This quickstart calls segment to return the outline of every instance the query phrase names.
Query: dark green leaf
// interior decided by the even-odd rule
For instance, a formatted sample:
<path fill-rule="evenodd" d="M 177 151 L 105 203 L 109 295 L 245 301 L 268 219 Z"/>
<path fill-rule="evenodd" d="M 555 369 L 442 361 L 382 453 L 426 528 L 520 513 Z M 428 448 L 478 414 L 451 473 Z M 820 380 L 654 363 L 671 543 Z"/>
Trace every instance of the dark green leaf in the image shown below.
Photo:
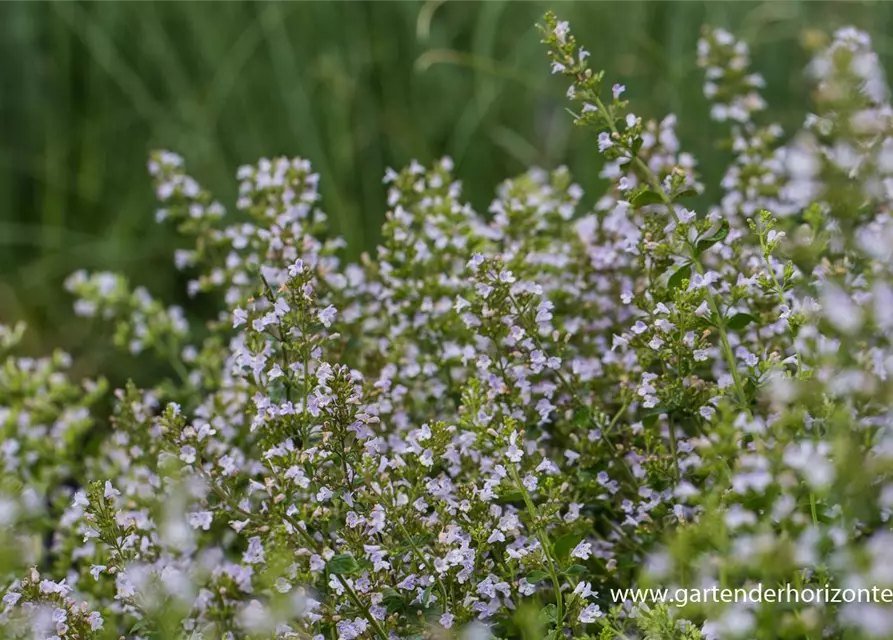
<path fill-rule="evenodd" d="M 658 406 L 648 409 L 642 414 L 643 423 L 648 427 L 650 427 L 654 425 L 661 414 L 669 413 L 670 408 L 664 405 L 658 405 Z"/>
<path fill-rule="evenodd" d="M 582 565 L 578 564 L 574 564 L 567 568 L 564 572 L 565 575 L 570 576 L 575 576 L 580 575 L 586 572 L 586 567 Z"/>
<path fill-rule="evenodd" d="M 689 188 L 690 189 L 685 189 L 675 194 L 674 199 L 675 200 L 686 197 L 693 197 L 698 195 L 698 193 L 695 189 Z"/>
<path fill-rule="evenodd" d="M 498 501 L 501 503 L 515 503 L 523 501 L 523 495 L 520 491 L 514 490 L 510 490 L 512 491 L 507 491 L 500 496 Z"/>
<path fill-rule="evenodd" d="M 395 553 L 400 554 L 410 552 L 413 548 L 414 544 L 416 548 L 420 548 L 424 546 L 433 538 L 433 534 L 421 534 L 412 536 L 408 539 L 401 542 L 394 550 Z"/>
<path fill-rule="evenodd" d="M 541 610 L 540 615 L 540 620 L 544 623 L 548 624 L 549 623 L 553 624 L 557 622 L 557 608 L 555 604 L 549 604 Z"/>
<path fill-rule="evenodd" d="M 690 276 L 690 270 L 691 266 L 690 263 L 686 263 L 670 276 L 667 282 L 667 289 L 674 290 L 681 286 L 684 280 Z"/>
<path fill-rule="evenodd" d="M 131 627 L 130 632 L 132 634 L 139 634 L 143 632 L 150 631 L 151 627 L 150 621 L 146 619 L 142 619 L 135 622 L 135 624 Z"/>
<path fill-rule="evenodd" d="M 529 583 L 534 584 L 539 582 L 543 580 L 548 577 L 548 573 L 543 571 L 532 571 L 527 574 L 526 578 Z"/>
<path fill-rule="evenodd" d="M 670 411 L 670 407 L 663 405 L 659 405 L 648 409 L 643 412 L 643 417 L 655 416 L 659 416 L 661 414 L 667 413 Z"/>
<path fill-rule="evenodd" d="M 572 420 L 574 425 L 581 427 L 588 425 L 590 422 L 590 416 L 588 411 L 583 408 L 579 407 L 574 410 Z"/>
<path fill-rule="evenodd" d="M 582 540 L 583 536 L 575 533 L 569 533 L 559 538 L 554 544 L 554 549 L 556 556 L 560 559 L 565 559 L 573 548 Z"/>
<path fill-rule="evenodd" d="M 728 236 L 729 230 L 729 225 L 727 221 L 723 220 L 718 230 L 709 236 L 701 239 L 697 242 L 696 249 L 696 254 L 699 255 L 717 243 L 723 240 Z"/>
<path fill-rule="evenodd" d="M 638 207 L 663 203 L 663 200 L 659 194 L 653 191 L 647 189 L 640 192 L 633 197 L 630 201 L 633 206 Z"/>
<path fill-rule="evenodd" d="M 391 588 L 386 588 L 383 592 L 383 597 L 382 601 L 388 612 L 393 613 L 403 608 L 405 604 L 404 598 L 395 590 Z"/>
<path fill-rule="evenodd" d="M 756 321 L 755 317 L 746 313 L 739 313 L 728 319 L 726 325 L 730 330 L 738 330 L 742 329 L 752 322 Z"/>
<path fill-rule="evenodd" d="M 360 566 L 352 555 L 346 554 L 340 554 L 335 556 L 334 556 L 328 561 L 327 566 L 329 573 L 336 575 L 349 575 L 359 570 Z"/>

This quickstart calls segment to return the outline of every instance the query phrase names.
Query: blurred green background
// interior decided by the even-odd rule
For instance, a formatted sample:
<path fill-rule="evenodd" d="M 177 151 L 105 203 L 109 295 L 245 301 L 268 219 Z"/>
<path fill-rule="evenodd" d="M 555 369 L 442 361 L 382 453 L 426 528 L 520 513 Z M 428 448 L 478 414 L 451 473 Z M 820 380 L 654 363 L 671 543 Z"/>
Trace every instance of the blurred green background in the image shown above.
<path fill-rule="evenodd" d="M 715 182 L 722 172 L 722 152 L 715 149 L 694 53 L 701 24 L 725 26 L 752 43 L 756 67 L 766 76 L 771 117 L 791 129 L 800 123 L 809 93 L 801 71 L 806 60 L 798 42 L 805 30 L 855 24 L 869 30 L 889 69 L 893 2 L 429 2 L 186 2 L 0 2 L 0 123 L 0 323 L 24 318 L 32 326 L 30 347 L 41 352 L 59 344 L 80 356 L 87 370 L 127 367 L 113 356 L 103 333 L 71 315 L 71 301 L 61 288 L 63 278 L 77 268 L 119 270 L 164 299 L 200 309 L 185 299 L 183 278 L 172 269 L 172 253 L 178 242 L 169 229 L 155 224 L 153 196 L 144 166 L 150 149 L 167 148 L 185 155 L 190 172 L 229 202 L 235 191 L 234 172 L 239 164 L 278 154 L 307 156 L 322 175 L 323 201 L 335 231 L 346 237 L 352 257 L 375 246 L 386 205 L 381 179 L 386 167 L 452 155 L 472 204 L 484 211 L 498 182 L 529 166 L 568 164 L 583 185 L 597 183 L 598 160 L 592 135 L 574 131 L 564 108 L 564 84 L 549 75 L 547 59 L 534 26 L 548 7 L 563 16 L 611 79 L 625 83 L 635 112 L 648 116 L 679 113 L 683 146 L 697 155 L 706 180 Z"/>

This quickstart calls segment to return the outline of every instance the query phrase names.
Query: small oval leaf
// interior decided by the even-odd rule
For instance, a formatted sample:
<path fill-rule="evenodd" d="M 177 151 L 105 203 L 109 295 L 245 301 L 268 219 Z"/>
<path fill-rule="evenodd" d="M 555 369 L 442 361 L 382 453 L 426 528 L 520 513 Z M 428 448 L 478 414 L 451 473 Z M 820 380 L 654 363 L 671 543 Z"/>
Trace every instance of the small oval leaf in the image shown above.
<path fill-rule="evenodd" d="M 687 188 L 689 189 L 684 189 L 680 191 L 675 194 L 673 199 L 676 200 L 680 198 L 689 197 L 693 197 L 698 195 L 698 192 L 693 188 Z"/>
<path fill-rule="evenodd" d="M 729 329 L 737 331 L 744 328 L 749 324 L 756 321 L 755 317 L 746 313 L 738 313 L 727 320 L 726 325 Z"/>
<path fill-rule="evenodd" d="M 645 190 L 640 192 L 633 197 L 629 202 L 635 207 L 657 204 L 661 204 L 663 200 L 659 194 L 651 190 Z"/>
<path fill-rule="evenodd" d="M 328 562 L 327 565 L 328 572 L 335 575 L 348 575 L 357 572 L 360 568 L 360 567 L 356 560 L 352 555 L 346 554 L 341 554 L 333 556 Z"/>
<path fill-rule="evenodd" d="M 548 577 L 548 573 L 544 571 L 531 571 L 526 577 L 527 582 L 533 584 L 540 582 Z"/>
<path fill-rule="evenodd" d="M 717 243 L 723 240 L 728 236 L 730 228 L 727 221 L 723 220 L 718 230 L 709 236 L 703 238 L 697 242 L 695 250 L 696 254 L 699 255 Z"/>
<path fill-rule="evenodd" d="M 691 264 L 686 263 L 672 274 L 667 281 L 667 289 L 674 290 L 680 287 L 685 279 L 689 278 Z"/>
<path fill-rule="evenodd" d="M 568 557 L 569 554 L 583 538 L 583 535 L 574 533 L 569 533 L 558 538 L 554 544 L 554 552 L 557 557 L 562 560 Z"/>

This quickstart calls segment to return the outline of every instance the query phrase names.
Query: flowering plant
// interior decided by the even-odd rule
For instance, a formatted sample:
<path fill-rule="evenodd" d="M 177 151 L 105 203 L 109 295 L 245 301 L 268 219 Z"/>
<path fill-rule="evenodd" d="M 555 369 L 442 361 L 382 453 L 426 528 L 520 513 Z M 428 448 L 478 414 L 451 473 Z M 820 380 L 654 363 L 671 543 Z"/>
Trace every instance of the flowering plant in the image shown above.
<path fill-rule="evenodd" d="M 762 79 L 749 68 L 748 47 L 723 30 L 706 30 L 697 50 L 714 119 L 728 123 L 730 163 L 713 206 L 689 208 L 708 191 L 674 133 L 675 118 L 647 123 L 630 111 L 621 85 L 608 86 L 567 26 L 549 13 L 542 28 L 554 73 L 566 78 L 576 124 L 595 132 L 610 185 L 589 213 L 580 209 L 583 192 L 566 170 L 533 170 L 501 185 L 486 217 L 465 203 L 450 160 L 388 172 L 388 212 L 380 248 L 357 264 L 343 264 L 318 203 L 318 177 L 305 160 L 272 159 L 238 169 L 239 195 L 233 220 L 171 152 L 154 153 L 148 166 L 162 207 L 157 216 L 189 238 L 194 248 L 176 252 L 176 264 L 190 274 L 189 293 L 219 296 L 222 311 L 201 329 L 117 275 L 76 273 L 67 282 L 79 313 L 115 323 L 115 344 L 134 353 L 149 350 L 171 364 L 174 377 L 146 390 L 131 385 L 115 392 L 109 428 L 95 418 L 105 382 L 71 383 L 64 353 L 40 361 L 8 355 L 0 376 L 0 423 L 4 434 L 0 483 L 4 637 L 71 638 L 589 638 L 884 638 L 893 633 L 893 608 L 879 603 L 814 604 L 691 602 L 681 607 L 609 599 L 611 589 L 636 585 L 739 587 L 759 583 L 893 587 L 893 424 L 889 410 L 893 361 L 893 116 L 883 75 L 865 34 L 844 28 L 814 50 L 815 109 L 789 139 L 774 124 L 760 124 Z M 0 349 L 14 349 L 22 327 L 0 332 Z"/>

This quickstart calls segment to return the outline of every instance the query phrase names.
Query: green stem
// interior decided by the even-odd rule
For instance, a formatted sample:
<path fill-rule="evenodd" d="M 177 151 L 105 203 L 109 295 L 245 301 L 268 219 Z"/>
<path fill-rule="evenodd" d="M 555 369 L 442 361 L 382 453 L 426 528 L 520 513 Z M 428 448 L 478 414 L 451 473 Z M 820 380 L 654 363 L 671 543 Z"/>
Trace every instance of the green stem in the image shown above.
<path fill-rule="evenodd" d="M 778 281 L 770 259 L 771 253 L 766 243 L 762 222 L 759 222 L 760 226 L 757 231 L 765 263 L 766 263 L 768 273 L 772 283 L 774 292 L 777 294 L 781 307 L 787 307 L 788 303 L 784 295 L 784 289 Z M 799 375 L 801 366 L 799 353 L 797 353 L 797 370 Z"/>
<path fill-rule="evenodd" d="M 668 413 L 668 425 L 669 437 L 671 452 L 674 462 L 677 483 L 681 480 L 681 473 L 679 465 L 677 450 L 677 440 L 673 423 L 671 418 Z"/>
<path fill-rule="evenodd" d="M 762 223 L 756 235 L 758 235 L 765 263 L 767 267 L 767 271 L 772 282 L 774 291 L 778 297 L 781 305 L 783 306 L 787 306 L 787 301 L 784 296 L 783 289 L 776 278 L 775 273 L 770 260 L 770 253 L 766 244 L 762 226 Z"/>
<path fill-rule="evenodd" d="M 363 604 L 355 592 L 344 577 L 340 575 L 336 575 L 336 577 L 347 593 L 349 598 L 357 608 L 362 611 L 365 617 L 381 640 L 388 640 L 388 636 L 375 617 L 371 613 L 368 607 Z"/>
<path fill-rule="evenodd" d="M 165 344 L 165 352 L 172 367 L 186 387 L 192 388 L 192 384 L 189 373 L 181 361 L 176 344 L 175 339 L 170 336 Z"/>
<path fill-rule="evenodd" d="M 516 467 L 512 464 L 507 466 L 513 478 L 521 493 L 531 521 L 531 525 L 542 548 L 546 561 L 548 571 L 556 596 L 556 600 L 559 625 L 563 624 L 564 614 L 564 606 L 560 583 L 553 558 L 553 551 L 547 537 L 540 527 L 538 521 L 534 505 L 526 488 L 522 483 Z"/>
<path fill-rule="evenodd" d="M 627 399 L 623 401 L 621 408 L 616 412 L 616 413 L 608 425 L 603 431 L 604 433 L 608 433 L 613 430 L 614 427 L 617 423 L 622 417 L 629 407 L 629 400 Z"/>
<path fill-rule="evenodd" d="M 731 372 L 737 397 L 742 409 L 750 413 L 749 403 L 739 374 L 736 360 L 729 344 L 724 320 L 719 311 L 719 307 L 709 286 L 705 286 L 707 301 L 711 311 L 714 315 L 723 353 Z M 645 162 L 636 155 L 632 158 L 634 163 L 645 176 L 650 186 L 659 197 L 676 224 L 680 223 L 671 199 L 664 190 L 658 177 Z M 593 95 L 594 100 L 604 119 L 613 133 L 619 137 L 619 132 L 608 109 L 597 95 Z M 705 270 L 691 241 L 686 237 L 685 242 L 689 250 L 691 262 L 701 276 L 705 276 Z"/>
<path fill-rule="evenodd" d="M 398 516 L 392 514 L 402 534 L 406 537 L 409 544 L 417 558 L 426 568 L 434 578 L 437 584 L 443 598 L 444 607 L 444 611 L 449 611 L 449 598 L 444 584 L 438 576 L 434 568 L 429 561 L 418 548 L 400 520 Z"/>

